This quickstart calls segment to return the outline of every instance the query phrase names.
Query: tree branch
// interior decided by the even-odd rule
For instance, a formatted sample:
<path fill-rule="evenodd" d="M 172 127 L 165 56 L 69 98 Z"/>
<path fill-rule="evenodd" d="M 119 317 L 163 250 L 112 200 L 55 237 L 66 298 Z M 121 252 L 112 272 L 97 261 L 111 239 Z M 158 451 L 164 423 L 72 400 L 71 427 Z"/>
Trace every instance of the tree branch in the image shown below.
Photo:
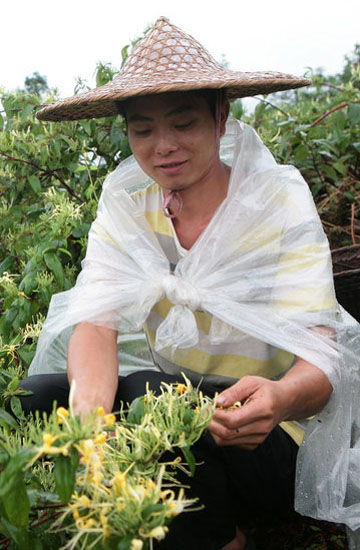
<path fill-rule="evenodd" d="M 257 96 L 254 96 L 254 98 L 268 105 L 269 105 L 280 112 L 288 118 L 290 118 L 290 115 L 272 103 L 264 99 Z"/>
<path fill-rule="evenodd" d="M 84 202 L 71 188 L 64 180 L 61 176 L 54 171 L 46 170 L 35 164 L 34 162 L 25 160 L 26 159 L 17 158 L 0 151 L 0 155 L 12 161 L 16 162 L 20 162 L 28 165 L 36 169 L 46 175 L 54 177 L 59 180 L 62 185 L 66 188 L 70 195 L 77 199 L 78 201 L 82 203 Z"/>

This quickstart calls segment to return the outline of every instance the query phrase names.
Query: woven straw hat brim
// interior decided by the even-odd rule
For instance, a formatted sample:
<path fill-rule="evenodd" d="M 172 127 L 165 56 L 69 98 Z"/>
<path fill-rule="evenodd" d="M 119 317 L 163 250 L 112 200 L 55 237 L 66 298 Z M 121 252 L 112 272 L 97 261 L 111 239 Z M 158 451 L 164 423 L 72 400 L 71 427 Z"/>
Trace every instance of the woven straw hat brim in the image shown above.
<path fill-rule="evenodd" d="M 152 82 L 147 87 L 144 82 L 139 86 L 129 87 L 121 89 L 120 83 L 111 83 L 82 94 L 71 97 L 42 108 L 37 114 L 37 119 L 53 121 L 73 120 L 104 117 L 117 115 L 119 111 L 115 102 L 137 96 L 178 91 L 187 91 L 199 89 L 217 89 L 226 88 L 228 99 L 233 100 L 240 98 L 297 88 L 311 84 L 310 80 L 280 73 L 271 72 L 265 73 L 234 73 L 226 79 L 217 80 L 211 79 L 200 81 L 195 77 L 191 80 L 168 83 L 168 81 L 160 82 L 156 85 Z"/>
<path fill-rule="evenodd" d="M 193 38 L 171 23 L 166 18 L 160 17 L 152 29 L 135 46 L 118 75 L 110 82 L 105 85 L 44 107 L 37 113 L 37 119 L 55 121 L 105 117 L 119 114 L 116 102 L 137 96 L 178 91 L 186 91 L 202 89 L 227 89 L 227 97 L 231 100 L 238 98 L 270 93 L 309 85 L 311 81 L 303 78 L 277 72 L 237 72 L 228 70 L 216 62 L 214 58 Z"/>

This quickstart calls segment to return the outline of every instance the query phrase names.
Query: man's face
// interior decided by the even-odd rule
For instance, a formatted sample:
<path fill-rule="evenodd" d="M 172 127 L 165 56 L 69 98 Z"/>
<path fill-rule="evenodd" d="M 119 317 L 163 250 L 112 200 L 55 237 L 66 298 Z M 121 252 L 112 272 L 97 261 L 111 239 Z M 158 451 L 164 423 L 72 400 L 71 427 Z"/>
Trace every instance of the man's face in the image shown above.
<path fill-rule="evenodd" d="M 134 98 L 126 103 L 126 114 L 130 147 L 138 163 L 145 172 L 164 189 L 171 190 L 178 190 L 185 189 L 199 181 L 203 175 L 209 168 L 210 163 L 219 162 L 218 154 L 214 156 L 215 142 L 215 121 L 211 113 L 209 105 L 204 98 L 184 93 L 168 93 Z"/>

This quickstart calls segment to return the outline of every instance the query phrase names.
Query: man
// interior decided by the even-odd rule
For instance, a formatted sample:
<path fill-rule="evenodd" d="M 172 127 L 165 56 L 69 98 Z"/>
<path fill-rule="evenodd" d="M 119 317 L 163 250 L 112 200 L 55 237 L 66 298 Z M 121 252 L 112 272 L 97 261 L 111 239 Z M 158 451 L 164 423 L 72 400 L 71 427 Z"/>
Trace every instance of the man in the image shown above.
<path fill-rule="evenodd" d="M 314 215 L 306 208 L 284 224 L 278 207 L 268 196 L 273 177 L 276 183 L 283 172 L 263 171 L 266 163 L 275 171 L 274 162 L 262 148 L 246 128 L 241 142 L 232 168 L 219 158 L 220 137 L 225 135 L 229 106 L 228 99 L 305 85 L 309 81 L 275 73 L 232 73 L 219 66 L 197 42 L 162 18 L 136 47 L 114 83 L 46 107 L 38 114 L 39 118 L 57 120 L 114 114 L 119 110 L 126 118 L 130 146 L 138 165 L 155 183 L 131 194 L 131 201 L 118 192 L 116 185 L 106 187 L 90 236 L 88 254 L 65 321 L 58 310 L 59 329 L 76 325 L 68 345 L 68 380 L 77 380 L 74 407 L 82 415 L 101 404 L 107 412 L 118 408 L 119 399 L 126 401 L 144 392 L 146 379 L 155 390 L 161 380 L 174 380 L 184 370 L 196 384 L 204 377 L 203 389 L 211 394 L 219 390 L 218 408 L 209 427 L 209 435 L 194 449 L 198 461 L 205 460 L 205 467 L 199 467 L 191 490 L 206 506 L 205 512 L 178 517 L 163 548 L 180 548 L 238 550 L 245 548 L 245 537 L 238 527 L 245 527 L 252 515 L 292 505 L 296 455 L 301 432 L 287 421 L 313 416 L 325 406 L 332 392 L 332 379 L 307 358 L 316 356 L 315 343 L 332 357 L 326 329 L 318 329 L 336 305 L 322 243 L 317 249 L 306 221 Z M 220 277 L 213 286 L 204 277 L 203 285 L 192 286 L 182 274 L 191 273 L 197 257 L 205 259 L 204 240 L 210 245 L 220 234 L 219 218 L 228 221 L 229 228 L 238 215 L 245 228 L 250 206 L 241 214 L 240 199 L 252 196 L 250 190 L 241 187 L 246 181 L 255 185 L 251 205 L 262 211 L 255 229 L 241 231 L 238 223 L 226 236 L 209 276 L 220 272 L 228 275 L 229 267 L 241 260 L 245 267 L 227 277 L 223 290 Z M 117 327 L 141 325 L 142 316 L 154 362 L 163 373 L 139 373 L 126 378 L 118 378 Z M 49 402 L 55 397 L 61 405 L 67 397 L 68 385 L 63 375 L 50 378 L 32 377 L 22 385 L 36 392 L 31 408 L 38 408 L 45 391 Z M 308 305 L 303 298 L 290 299 L 295 273 L 303 271 L 320 280 Z M 232 302 L 223 314 L 214 294 L 223 293 L 223 300 L 246 296 L 247 314 L 231 316 Z M 317 250 L 320 258 L 310 270 L 308 256 L 294 258 L 294 250 L 310 244 Z M 30 374 L 45 372 L 43 349 L 47 349 L 45 332 Z M 292 311 L 284 335 L 276 333 L 276 323 L 287 307 Z M 260 318 L 269 303 L 273 304 L 274 319 Z M 136 279 L 145 284 L 137 286 L 132 299 L 125 296 Z M 278 192 L 277 203 L 289 200 L 285 186 Z M 224 409 L 238 402 L 247 403 L 230 414 Z M 226 335 L 217 347 L 216 327 Z M 140 219 L 144 214 L 156 243 Z M 231 288 L 234 276 L 245 288 Z M 315 332 L 321 330 L 324 342 L 318 342 Z M 124 271 L 113 276 L 124 260 Z M 264 283 L 256 283 L 261 270 Z M 293 236 L 300 226 L 295 247 Z M 266 225 L 264 215 L 273 214 Z M 179 348 L 191 349 L 185 356 Z M 215 90 L 226 89 L 226 95 Z"/>

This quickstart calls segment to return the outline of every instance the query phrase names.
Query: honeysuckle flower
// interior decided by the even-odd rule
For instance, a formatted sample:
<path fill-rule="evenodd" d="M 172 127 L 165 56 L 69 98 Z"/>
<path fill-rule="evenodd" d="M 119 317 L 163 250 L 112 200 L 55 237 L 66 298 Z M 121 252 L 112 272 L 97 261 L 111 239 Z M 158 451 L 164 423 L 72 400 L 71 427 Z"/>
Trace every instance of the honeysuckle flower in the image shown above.
<path fill-rule="evenodd" d="M 58 423 L 59 425 L 63 424 L 64 419 L 68 417 L 69 417 L 70 413 L 69 412 L 66 408 L 62 407 L 58 407 L 56 411 Z"/>
<path fill-rule="evenodd" d="M 108 519 L 106 515 L 102 513 L 100 513 L 100 520 L 103 530 L 103 536 L 104 538 L 108 538 L 110 535 L 110 530 L 108 524 Z"/>
<path fill-rule="evenodd" d="M 131 545 L 130 550 L 142 550 L 143 546 L 143 541 L 139 539 L 134 539 L 131 541 Z"/>
<path fill-rule="evenodd" d="M 187 392 L 189 388 L 184 384 L 180 383 L 179 382 L 176 386 L 176 392 L 180 395 L 181 395 Z"/>
<path fill-rule="evenodd" d="M 116 417 L 114 414 L 110 413 L 105 415 L 104 415 L 103 419 L 106 426 L 108 427 L 112 427 L 116 421 Z"/>
<path fill-rule="evenodd" d="M 105 443 L 107 438 L 107 434 L 104 432 L 102 432 L 96 436 L 94 440 L 94 443 L 98 445 L 101 445 Z"/>
<path fill-rule="evenodd" d="M 154 538 L 157 540 L 161 540 L 165 537 L 168 530 L 169 529 L 165 526 L 157 526 L 150 531 L 149 536 L 149 537 Z"/>
<path fill-rule="evenodd" d="M 123 472 L 117 471 L 113 479 L 113 485 L 115 494 L 118 495 L 122 492 L 123 488 L 126 483 L 126 472 Z"/>
<path fill-rule="evenodd" d="M 91 476 L 91 481 L 97 486 L 99 486 L 104 477 L 102 473 L 98 471 Z"/>
<path fill-rule="evenodd" d="M 42 434 L 43 440 L 43 445 L 38 449 L 38 453 L 36 455 L 32 460 L 31 463 L 33 463 L 44 454 L 51 454 L 49 455 L 58 454 L 62 454 L 66 457 L 69 453 L 70 442 L 60 447 L 53 446 L 53 444 L 59 437 L 47 432 Z"/>
<path fill-rule="evenodd" d="M 88 508 L 91 507 L 92 501 L 84 494 L 77 498 L 76 497 L 77 505 L 77 506 L 88 507 Z"/>
<path fill-rule="evenodd" d="M 168 509 L 165 515 L 170 518 L 171 517 L 178 515 L 183 512 L 184 508 L 184 505 L 179 501 L 168 502 Z"/>
<path fill-rule="evenodd" d="M 76 508 L 72 508 L 72 512 L 73 518 L 75 522 L 80 519 L 80 515 L 78 509 Z"/>
<path fill-rule="evenodd" d="M 101 406 L 100 405 L 97 409 L 97 415 L 101 417 L 104 416 L 105 412 L 103 407 Z"/>

